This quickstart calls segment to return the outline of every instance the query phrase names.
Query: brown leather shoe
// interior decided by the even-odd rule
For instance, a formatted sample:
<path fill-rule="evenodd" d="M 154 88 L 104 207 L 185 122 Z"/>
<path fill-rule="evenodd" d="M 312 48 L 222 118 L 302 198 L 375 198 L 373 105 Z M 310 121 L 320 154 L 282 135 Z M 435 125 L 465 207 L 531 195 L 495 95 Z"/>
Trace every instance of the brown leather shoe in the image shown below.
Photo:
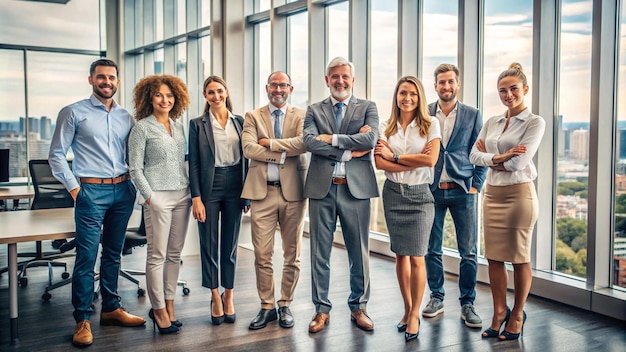
<path fill-rule="evenodd" d="M 72 342 L 74 345 L 81 346 L 87 346 L 93 344 L 93 335 L 92 337 L 90 322 L 87 320 L 83 320 L 76 324 Z"/>
<path fill-rule="evenodd" d="M 316 333 L 324 329 L 327 324 L 328 324 L 330 319 L 330 315 L 326 313 L 323 313 L 317 312 L 314 316 L 312 320 L 309 325 L 309 332 L 312 333 Z"/>
<path fill-rule="evenodd" d="M 127 313 L 123 308 L 119 308 L 111 312 L 101 312 L 100 325 L 112 325 L 132 327 L 133 326 L 140 326 L 145 324 L 145 320 L 143 318 Z"/>
<path fill-rule="evenodd" d="M 368 331 L 373 331 L 374 329 L 374 323 L 368 316 L 364 309 L 360 309 L 352 312 L 351 313 L 351 320 L 356 323 L 357 327 L 358 327 L 363 330 Z"/>

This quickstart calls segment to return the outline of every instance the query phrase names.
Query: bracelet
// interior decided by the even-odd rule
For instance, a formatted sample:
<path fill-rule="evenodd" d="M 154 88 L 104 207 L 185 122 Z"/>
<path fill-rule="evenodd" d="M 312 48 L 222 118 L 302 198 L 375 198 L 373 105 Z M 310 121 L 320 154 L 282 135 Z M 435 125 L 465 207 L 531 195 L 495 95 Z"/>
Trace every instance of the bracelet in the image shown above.
<path fill-rule="evenodd" d="M 399 159 L 400 155 L 398 154 L 394 154 L 393 157 L 394 161 L 396 164 L 399 163 Z"/>

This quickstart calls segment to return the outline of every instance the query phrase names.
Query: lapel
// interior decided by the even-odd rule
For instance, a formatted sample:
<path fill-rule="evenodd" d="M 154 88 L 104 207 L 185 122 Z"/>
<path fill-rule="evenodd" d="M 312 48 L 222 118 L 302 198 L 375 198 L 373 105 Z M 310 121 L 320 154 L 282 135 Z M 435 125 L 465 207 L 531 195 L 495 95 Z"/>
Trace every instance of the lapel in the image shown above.
<path fill-rule="evenodd" d="M 230 118 L 237 132 L 238 136 L 241 142 L 242 134 L 242 127 L 236 119 L 236 118 L 234 115 Z"/>
<path fill-rule="evenodd" d="M 274 131 L 272 125 L 272 117 L 270 112 L 269 105 L 267 105 L 261 109 L 260 114 L 260 115 L 262 122 L 265 126 L 268 133 L 271 137 L 271 138 L 275 138 L 274 133 Z"/>
<path fill-rule="evenodd" d="M 294 110 L 292 106 L 291 105 L 287 105 L 286 112 L 283 123 L 283 128 L 282 132 L 283 134 L 283 138 L 289 138 L 295 135 L 296 132 L 294 127 L 293 122 L 295 119 L 293 115 L 294 115 Z"/>
<path fill-rule="evenodd" d="M 464 110 L 464 106 L 457 99 L 457 112 L 455 124 L 453 128 L 452 132 L 448 141 L 448 145 L 451 145 L 458 134 L 460 132 L 458 132 L 464 122 L 463 120 L 465 111 Z"/>
<path fill-rule="evenodd" d="M 321 106 L 324 114 L 322 114 L 326 117 L 328 125 L 331 126 L 331 130 L 334 132 L 338 132 L 334 116 L 334 107 L 332 103 L 332 101 L 329 96 L 322 102 Z M 321 130 L 320 133 L 322 132 Z"/>
<path fill-rule="evenodd" d="M 347 104 L 345 113 L 342 122 L 340 130 L 340 133 L 346 133 L 347 127 L 354 114 L 355 111 L 358 104 L 358 100 L 353 96 L 352 95 L 350 100 Z"/>
<path fill-rule="evenodd" d="M 215 157 L 215 148 L 213 135 L 212 124 L 209 112 L 206 112 L 204 115 L 202 120 L 205 133 L 206 137 L 212 153 Z"/>

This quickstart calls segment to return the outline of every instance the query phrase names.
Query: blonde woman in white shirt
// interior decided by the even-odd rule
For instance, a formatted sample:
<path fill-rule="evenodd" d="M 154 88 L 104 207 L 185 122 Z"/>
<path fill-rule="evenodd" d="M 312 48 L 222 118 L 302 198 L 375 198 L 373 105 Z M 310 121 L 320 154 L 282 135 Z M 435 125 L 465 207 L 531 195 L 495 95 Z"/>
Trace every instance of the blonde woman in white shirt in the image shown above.
<path fill-rule="evenodd" d="M 528 92 L 529 88 L 526 77 L 520 64 L 514 63 L 498 77 L 498 90 L 501 102 L 508 108 L 504 114 L 493 117 L 485 123 L 471 152 L 470 159 L 473 164 L 490 167 L 487 176 L 483 206 L 485 249 L 485 255 L 489 262 L 489 273 L 494 309 L 494 313 L 490 327 L 481 334 L 484 338 L 497 337 L 501 340 L 516 340 L 522 334 L 526 315 L 523 309 L 531 287 L 532 277 L 530 262 L 530 253 L 532 232 L 538 216 L 538 204 L 535 187 L 533 182 L 537 176 L 537 170 L 532 160 L 539 146 L 545 130 L 545 122 L 542 117 L 532 114 L 524 103 L 524 97 Z M 506 298 L 508 277 L 504 262 L 512 263 L 514 270 L 514 281 L 515 301 L 512 310 L 507 306 Z M 500 333 L 501 325 L 505 325 L 504 330 Z"/>
<path fill-rule="evenodd" d="M 391 117 L 386 121 L 381 123 L 379 131 L 383 131 L 374 151 L 376 167 L 385 171 L 386 180 L 382 192 L 385 217 L 391 241 L 391 249 L 396 255 L 396 272 L 406 311 L 396 329 L 401 332 L 405 332 L 405 342 L 415 340 L 419 333 L 419 311 L 424 294 L 426 279 L 425 257 L 434 217 L 434 199 L 429 187 L 434 178 L 433 167 L 439 155 L 441 132 L 438 120 L 428 115 L 427 103 L 422 83 L 416 77 L 406 76 L 399 80 L 395 89 Z"/>
<path fill-rule="evenodd" d="M 174 300 L 180 267 L 182 249 L 185 241 L 189 219 L 191 202 L 189 187 L 189 179 L 185 163 L 186 140 L 182 123 L 178 121 L 190 103 L 186 85 L 177 77 L 169 75 L 154 75 L 146 77 L 139 81 L 134 90 L 135 116 L 137 122 L 129 136 L 129 169 L 131 177 L 141 195 L 145 200 L 143 211 L 147 242 L 146 285 L 152 308 L 148 313 L 154 324 L 162 334 L 178 332 L 182 324 L 174 316 Z"/>

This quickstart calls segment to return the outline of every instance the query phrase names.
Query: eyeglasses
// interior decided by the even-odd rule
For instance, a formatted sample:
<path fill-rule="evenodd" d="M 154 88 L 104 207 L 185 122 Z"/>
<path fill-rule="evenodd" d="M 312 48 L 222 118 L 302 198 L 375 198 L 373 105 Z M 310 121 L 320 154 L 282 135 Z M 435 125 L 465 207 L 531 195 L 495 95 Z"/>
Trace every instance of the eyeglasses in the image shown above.
<path fill-rule="evenodd" d="M 286 83 L 279 83 L 281 84 L 273 83 L 269 83 L 269 87 L 272 89 L 276 89 L 280 87 L 282 89 L 286 89 L 290 87 L 290 84 Z"/>

